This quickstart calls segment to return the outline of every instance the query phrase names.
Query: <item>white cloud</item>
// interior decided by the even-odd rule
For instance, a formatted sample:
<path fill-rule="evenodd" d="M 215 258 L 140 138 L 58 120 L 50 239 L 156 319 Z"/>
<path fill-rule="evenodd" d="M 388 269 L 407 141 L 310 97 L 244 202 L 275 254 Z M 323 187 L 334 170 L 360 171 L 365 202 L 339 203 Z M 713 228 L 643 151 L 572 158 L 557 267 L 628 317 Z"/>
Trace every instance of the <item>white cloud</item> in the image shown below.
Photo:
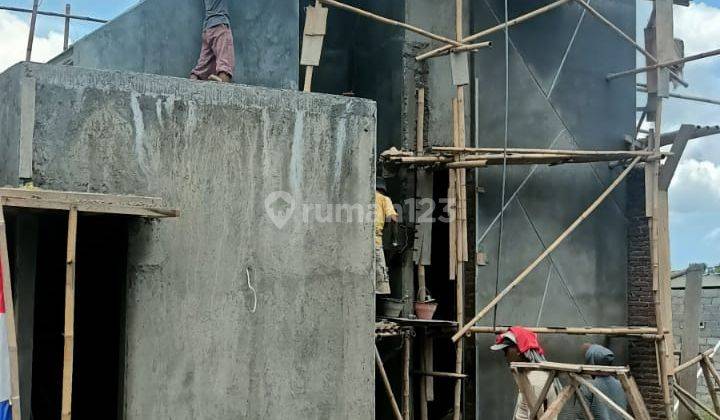
<path fill-rule="evenodd" d="M 0 72 L 16 63 L 25 59 L 29 30 L 29 22 L 21 19 L 14 14 L 6 11 L 0 11 Z M 63 34 L 51 30 L 46 37 L 35 36 L 33 44 L 32 61 L 40 62 L 44 62 L 62 52 L 63 42 Z"/>
<path fill-rule="evenodd" d="M 712 212 L 720 213 L 720 166 L 708 161 L 701 161 L 693 159 L 685 159 L 678 167 L 669 191 L 669 200 L 672 212 L 679 213 Z"/>
<path fill-rule="evenodd" d="M 685 55 L 691 55 L 720 48 L 720 13 L 720 9 L 713 7 L 701 2 L 698 3 L 692 2 L 689 7 L 675 7 L 674 12 L 675 36 L 685 41 Z"/>
<path fill-rule="evenodd" d="M 712 230 L 707 234 L 705 235 L 704 239 L 710 241 L 716 241 L 720 240 L 720 227 L 719 227 Z"/>

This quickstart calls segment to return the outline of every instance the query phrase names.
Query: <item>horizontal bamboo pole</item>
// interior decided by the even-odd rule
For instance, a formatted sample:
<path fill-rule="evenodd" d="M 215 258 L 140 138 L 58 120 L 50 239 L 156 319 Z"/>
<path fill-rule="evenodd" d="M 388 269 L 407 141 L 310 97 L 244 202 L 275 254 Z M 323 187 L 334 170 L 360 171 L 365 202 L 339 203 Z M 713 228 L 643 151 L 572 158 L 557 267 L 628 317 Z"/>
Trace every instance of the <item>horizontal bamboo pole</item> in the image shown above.
<path fill-rule="evenodd" d="M 715 56 L 720 54 L 720 49 L 710 51 L 662 63 L 657 63 L 652 65 L 620 72 L 608 74 L 606 77 L 607 81 L 624 76 L 631 75 L 656 69 L 662 67 L 666 67 L 697 60 L 708 57 Z"/>
<path fill-rule="evenodd" d="M 693 101 L 712 104 L 720 105 L 720 99 L 705 98 L 700 96 L 674 93 L 670 93 L 669 96 L 671 98 L 683 99 Z M 647 86 L 643 84 L 637 84 L 637 91 L 647 93 Z M 640 132 L 647 134 L 648 131 L 642 130 Z"/>
<path fill-rule="evenodd" d="M 555 2 L 537 9 L 533 11 L 510 20 L 505 24 L 504 22 L 500 24 L 477 33 L 463 38 L 462 42 L 470 42 L 480 38 L 502 30 L 506 27 L 511 27 L 545 13 L 570 1 L 571 0 L 557 0 Z M 446 53 L 453 48 L 449 46 L 443 46 L 417 56 L 415 60 L 420 61 Z"/>
<path fill-rule="evenodd" d="M 462 379 L 466 379 L 468 376 L 465 374 L 460 374 L 452 372 L 431 372 L 415 371 L 414 374 L 422 376 L 426 376 L 446 378 Z"/>
<path fill-rule="evenodd" d="M 459 147 L 449 147 L 439 146 L 437 147 L 432 147 L 432 151 L 443 153 L 503 153 L 514 154 L 518 153 L 523 154 L 549 154 L 577 156 L 608 155 L 633 156 L 649 156 L 654 154 L 654 151 L 624 151 L 610 150 L 606 151 L 596 150 L 570 150 L 548 149 L 516 148 L 485 148 Z"/>
<path fill-rule="evenodd" d="M 323 4 L 354 13 L 373 20 L 386 24 L 400 27 L 428 38 L 446 43 L 456 47 L 466 46 L 465 44 L 443 36 L 435 34 L 415 26 L 409 24 L 384 17 L 340 2 L 335 0 L 318 0 Z"/>
<path fill-rule="evenodd" d="M 573 364 L 552 362 L 540 362 L 536 363 L 526 362 L 515 362 L 511 363 L 511 368 L 535 370 L 553 371 L 568 372 L 582 374 L 612 373 L 610 374 L 629 373 L 629 368 L 625 366 L 614 366 L 592 365 Z"/>
<path fill-rule="evenodd" d="M 42 11 L 38 11 L 34 12 L 38 15 L 50 16 L 55 17 L 60 17 L 68 19 L 79 20 L 98 23 L 107 23 L 107 20 L 91 17 L 75 15 L 64 13 Z M 33 13 L 33 9 L 20 8 L 8 6 L 0 6 L 0 10 L 4 10 L 23 13 Z"/>
<path fill-rule="evenodd" d="M 502 291 L 474 317 L 457 332 L 451 339 L 456 342 L 469 331 L 469 329 L 490 311 L 494 307 L 513 289 L 526 278 L 529 274 L 535 268 L 552 252 L 594 211 L 627 176 L 640 160 L 642 156 L 637 156 L 629 165 L 597 199 L 537 258 L 522 272 Z"/>
<path fill-rule="evenodd" d="M 630 335 L 646 336 L 655 338 L 659 336 L 657 328 L 649 327 L 566 327 L 562 328 L 544 327 L 527 327 L 526 329 L 538 334 L 554 334 L 577 335 L 615 335 L 619 336 Z M 509 328 L 505 327 L 482 327 L 474 326 L 468 330 L 472 333 L 491 333 L 498 334 L 506 332 Z"/>
<path fill-rule="evenodd" d="M 685 362 L 677 366 L 674 370 L 672 374 L 675 375 L 699 362 L 699 361 L 703 359 L 703 355 L 710 356 L 708 355 L 712 354 L 713 349 L 709 349 L 702 353 L 701 353 Z"/>
<path fill-rule="evenodd" d="M 487 166 L 487 160 L 470 160 L 466 161 L 452 162 L 447 164 L 447 167 L 455 169 L 462 168 L 474 168 L 483 167 Z"/>

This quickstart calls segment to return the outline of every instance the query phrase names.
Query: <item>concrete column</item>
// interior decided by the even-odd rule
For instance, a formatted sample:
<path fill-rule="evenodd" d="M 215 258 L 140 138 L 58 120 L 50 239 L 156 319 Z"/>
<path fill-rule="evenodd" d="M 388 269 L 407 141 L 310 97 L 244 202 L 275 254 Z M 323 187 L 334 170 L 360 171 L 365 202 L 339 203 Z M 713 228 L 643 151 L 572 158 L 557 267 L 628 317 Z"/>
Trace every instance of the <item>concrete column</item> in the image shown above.
<path fill-rule="evenodd" d="M 38 219 L 36 214 L 19 214 L 16 219 L 15 258 L 14 286 L 16 293 L 16 299 L 15 303 L 18 344 L 18 354 L 20 387 L 21 413 L 31 413 L 32 375 L 33 349 L 34 319 L 36 272 L 36 262 L 38 242 Z"/>
<path fill-rule="evenodd" d="M 691 264 L 688 269 L 685 279 L 684 310 L 684 326 L 682 333 L 681 362 L 688 360 L 695 356 L 700 352 L 699 345 L 699 334 L 700 304 L 702 285 L 702 277 L 705 270 L 705 264 Z M 693 395 L 696 395 L 697 385 L 696 366 L 682 371 L 678 376 L 679 385 L 685 389 Z M 681 404 L 679 410 L 678 420 L 693 420 L 693 415 Z"/>

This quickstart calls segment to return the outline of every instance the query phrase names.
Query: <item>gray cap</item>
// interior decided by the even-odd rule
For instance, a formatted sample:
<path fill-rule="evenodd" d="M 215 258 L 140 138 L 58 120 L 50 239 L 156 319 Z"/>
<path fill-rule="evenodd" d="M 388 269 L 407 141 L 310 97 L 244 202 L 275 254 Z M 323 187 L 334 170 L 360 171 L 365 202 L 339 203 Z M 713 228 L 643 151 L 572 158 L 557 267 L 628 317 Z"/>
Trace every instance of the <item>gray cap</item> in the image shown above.
<path fill-rule="evenodd" d="M 510 331 L 508 331 L 502 334 L 501 333 L 502 340 L 500 343 L 490 346 L 490 349 L 495 351 L 504 349 L 517 344 L 516 336 Z"/>

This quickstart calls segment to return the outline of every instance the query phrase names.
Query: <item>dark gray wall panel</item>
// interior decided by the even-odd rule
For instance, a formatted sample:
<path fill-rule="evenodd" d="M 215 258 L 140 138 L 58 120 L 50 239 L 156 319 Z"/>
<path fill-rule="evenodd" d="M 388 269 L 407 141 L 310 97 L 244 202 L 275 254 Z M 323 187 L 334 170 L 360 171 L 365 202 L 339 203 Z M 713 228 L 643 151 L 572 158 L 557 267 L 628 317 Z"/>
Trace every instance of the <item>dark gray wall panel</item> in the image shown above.
<path fill-rule="evenodd" d="M 575 149 L 625 149 L 623 135 L 634 131 L 634 96 L 632 84 L 614 85 L 606 82 L 604 76 L 611 69 L 633 67 L 635 59 L 632 49 L 589 15 L 584 16 L 580 7 L 572 2 L 510 30 L 509 81 L 509 147 Z M 497 323 L 501 325 L 623 325 L 626 321 L 626 237 L 625 200 L 622 188 L 614 194 L 518 287 L 501 302 L 497 312 Z M 501 289 L 511 281 L 571 224 L 620 172 L 621 168 L 609 169 L 606 163 L 592 165 L 530 166 L 507 168 L 507 199 L 521 186 L 505 214 L 502 248 L 502 276 L 497 280 L 498 224 L 495 220 L 500 208 L 502 169 L 498 167 L 480 170 L 478 183 L 486 189 L 478 198 L 477 230 L 479 239 L 478 248 L 488 255 L 489 265 L 476 269 L 476 304 L 479 310 L 494 297 L 496 279 Z M 475 53 L 475 73 L 480 89 L 478 104 L 479 146 L 497 147 L 503 145 L 505 101 L 505 43 L 503 31 L 486 38 L 494 42 L 493 48 Z M 478 418 L 499 418 L 512 411 L 516 386 L 500 357 L 487 349 L 493 337 L 477 336 Z M 541 340 L 551 361 L 581 362 L 579 346 L 587 337 L 542 336 Z M 503 0 L 475 0 L 473 32 L 496 25 L 503 16 Z M 631 34 L 634 26 L 634 5 L 607 1 L 592 1 L 594 5 Z M 551 1 L 510 2 L 510 19 Z M 607 341 L 602 337 L 589 337 L 594 341 L 611 345 L 623 357 L 624 340 Z M 493 317 L 488 316 L 481 323 L 491 326 Z"/>

